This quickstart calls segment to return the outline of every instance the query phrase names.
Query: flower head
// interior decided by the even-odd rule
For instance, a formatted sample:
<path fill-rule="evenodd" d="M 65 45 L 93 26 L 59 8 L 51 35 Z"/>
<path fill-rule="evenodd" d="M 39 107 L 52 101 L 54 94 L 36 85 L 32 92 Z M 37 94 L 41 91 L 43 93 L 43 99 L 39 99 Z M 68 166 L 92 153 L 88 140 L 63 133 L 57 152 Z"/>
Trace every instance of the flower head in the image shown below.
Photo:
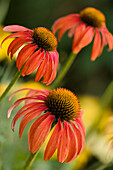
<path fill-rule="evenodd" d="M 23 76 L 31 74 L 34 70 L 38 68 L 35 78 L 35 81 L 39 81 L 43 76 L 43 80 L 42 82 L 47 84 L 48 85 L 54 80 L 56 76 L 57 68 L 59 60 L 59 55 L 56 49 L 57 49 L 57 40 L 53 33 L 47 29 L 43 27 L 39 27 L 34 29 L 35 30 L 31 30 L 22 26 L 15 25 L 9 26 L 4 27 L 3 31 L 16 32 L 6 37 L 2 42 L 2 44 L 8 39 L 14 37 L 16 38 L 10 43 L 10 44 L 7 51 L 8 55 L 11 54 L 11 60 L 13 56 L 18 50 L 20 51 L 19 52 L 17 56 L 16 65 L 19 71 L 22 69 L 21 74 Z M 22 47 L 21 50 L 19 50 L 20 48 L 21 47 Z"/>
<path fill-rule="evenodd" d="M 80 104 L 77 97 L 76 98 L 75 94 L 70 91 L 66 89 L 61 88 L 52 90 L 53 91 L 45 90 L 41 90 L 25 88 L 25 89 L 18 90 L 20 91 L 25 90 L 29 90 L 26 97 L 20 99 L 15 102 L 11 107 L 8 112 L 8 118 L 10 115 L 12 110 L 16 107 L 23 101 L 25 101 L 25 105 L 18 111 L 13 119 L 12 124 L 12 130 L 14 131 L 15 124 L 20 117 L 24 116 L 22 120 L 21 121 L 19 129 L 19 137 L 21 138 L 24 129 L 27 124 L 32 120 L 36 118 L 37 118 L 32 125 L 29 132 L 29 148 L 32 153 L 35 153 L 41 146 L 47 137 L 49 133 L 54 125 L 54 129 L 45 150 L 44 158 L 47 162 L 48 161 L 54 153 L 57 148 L 57 153 L 58 161 L 61 162 L 69 162 L 76 158 L 83 150 L 85 143 L 85 128 L 83 123 L 82 118 L 83 111 L 80 110 Z M 16 91 L 10 96 L 10 100 L 14 94 L 18 92 L 19 91 Z"/>
<path fill-rule="evenodd" d="M 90 8 L 86 8 L 81 11 L 80 14 L 71 14 L 67 16 L 61 18 L 55 21 L 55 22 L 52 27 L 53 33 L 54 33 L 59 29 L 58 37 L 59 39 L 60 40 L 63 34 L 68 30 L 69 30 L 68 35 L 70 37 L 74 35 L 73 43 L 72 48 L 73 52 L 77 54 L 81 49 L 89 44 L 90 44 L 94 36 L 94 39 L 91 56 L 91 60 L 93 61 L 99 56 L 100 56 L 103 50 L 104 46 L 106 46 L 108 43 L 109 49 L 110 50 L 112 50 L 113 48 L 113 37 L 106 27 L 105 18 L 104 14 L 95 8 L 89 7 Z"/>

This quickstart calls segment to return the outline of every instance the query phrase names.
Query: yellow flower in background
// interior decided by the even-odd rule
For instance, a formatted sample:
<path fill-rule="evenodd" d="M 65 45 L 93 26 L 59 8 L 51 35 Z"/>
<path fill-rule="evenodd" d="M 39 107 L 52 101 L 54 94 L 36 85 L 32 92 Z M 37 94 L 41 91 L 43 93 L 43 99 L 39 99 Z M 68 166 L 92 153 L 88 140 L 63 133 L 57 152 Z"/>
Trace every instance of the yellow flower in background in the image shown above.
<path fill-rule="evenodd" d="M 10 56 L 9 58 L 7 54 L 7 49 L 12 40 L 13 39 L 8 39 L 10 40 L 6 40 L 8 41 L 3 43 L 5 44 L 2 45 L 2 48 L 0 48 L 0 61 L 1 61 L 6 58 L 9 60 L 10 60 Z M 0 45 L 1 43 L 5 37 L 6 37 L 11 34 L 11 33 L 3 31 L 3 27 L 4 26 L 0 25 Z"/>
<path fill-rule="evenodd" d="M 87 131 L 88 128 L 89 129 L 92 124 L 95 120 L 98 115 L 99 111 L 99 101 L 98 97 L 90 95 L 82 95 L 84 96 L 80 96 L 79 98 L 81 105 L 81 107 L 84 111 L 85 109 L 85 114 L 83 116 L 83 120 Z"/>

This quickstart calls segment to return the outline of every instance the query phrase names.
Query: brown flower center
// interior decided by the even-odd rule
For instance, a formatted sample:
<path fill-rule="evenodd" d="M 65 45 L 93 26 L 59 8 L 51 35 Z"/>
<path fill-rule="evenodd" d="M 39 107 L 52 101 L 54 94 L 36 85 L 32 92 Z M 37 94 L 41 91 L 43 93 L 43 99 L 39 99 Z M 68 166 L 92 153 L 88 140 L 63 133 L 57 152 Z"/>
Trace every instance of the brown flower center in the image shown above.
<path fill-rule="evenodd" d="M 94 8 L 88 7 L 90 8 L 86 8 L 80 12 L 80 17 L 82 21 L 89 25 L 94 27 L 98 27 L 98 28 L 102 26 L 103 25 L 105 25 L 105 17 L 103 13 L 98 10 Z"/>
<path fill-rule="evenodd" d="M 51 91 L 51 92 L 47 97 L 46 101 L 45 102 L 47 106 L 48 107 L 50 112 L 54 115 L 55 115 L 56 119 L 60 118 L 62 121 L 65 120 L 70 121 L 68 120 L 73 120 L 73 118 L 76 118 L 80 111 L 80 105 L 77 97 L 70 91 L 66 89 L 60 88 L 59 89 Z"/>
<path fill-rule="evenodd" d="M 52 32 L 47 29 L 42 27 L 37 27 L 39 28 L 35 28 L 33 33 L 33 37 L 34 41 L 38 46 L 40 48 L 44 49 L 46 51 L 54 51 L 57 47 L 57 40 L 55 36 Z"/>

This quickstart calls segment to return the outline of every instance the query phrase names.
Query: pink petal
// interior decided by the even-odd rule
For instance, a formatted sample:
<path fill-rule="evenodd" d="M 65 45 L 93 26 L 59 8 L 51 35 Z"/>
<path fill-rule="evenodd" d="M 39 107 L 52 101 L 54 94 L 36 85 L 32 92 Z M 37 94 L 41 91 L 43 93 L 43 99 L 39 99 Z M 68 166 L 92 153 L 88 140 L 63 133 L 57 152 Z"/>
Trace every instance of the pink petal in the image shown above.
<path fill-rule="evenodd" d="M 77 14 L 72 14 L 65 16 L 58 19 L 54 22 L 52 28 L 51 28 L 53 31 L 54 34 L 59 28 L 60 30 L 61 26 L 62 28 L 65 23 L 68 23 L 68 21 L 72 20 L 76 18 L 76 19 L 80 19 L 79 15 Z"/>
<path fill-rule="evenodd" d="M 33 102 L 35 103 L 31 103 L 24 106 L 19 110 L 13 119 L 12 124 L 11 126 L 13 131 L 14 131 L 15 123 L 16 125 L 17 120 L 28 113 L 33 111 L 34 110 L 39 109 L 39 110 L 43 108 L 43 109 L 47 110 L 47 107 L 43 106 L 45 105 L 37 102 Z"/>
<path fill-rule="evenodd" d="M 77 143 L 78 147 L 77 146 L 78 150 L 77 155 L 81 153 L 83 151 L 85 144 L 85 139 L 83 133 L 82 134 L 81 130 L 78 129 L 78 127 L 77 129 L 75 125 L 71 120 L 71 124 L 75 133 L 76 139 L 77 139 Z"/>
<path fill-rule="evenodd" d="M 51 55 L 47 56 L 49 57 L 49 61 L 48 61 L 46 69 L 43 75 L 43 79 L 42 83 L 47 83 L 51 76 L 53 67 L 55 67 L 53 65 L 53 61 Z"/>
<path fill-rule="evenodd" d="M 17 25 L 9 25 L 11 26 L 7 26 L 3 28 L 4 31 L 15 32 L 28 31 L 32 32 L 33 31 L 25 27 Z"/>
<path fill-rule="evenodd" d="M 32 109 L 33 110 L 27 112 L 27 113 L 22 120 L 20 124 L 19 131 L 19 137 L 21 138 L 23 131 L 27 124 L 32 120 L 39 116 L 42 112 L 46 110 L 47 107 L 43 106 L 39 107 L 36 107 L 38 108 Z"/>
<path fill-rule="evenodd" d="M 69 141 L 69 152 L 67 157 L 65 161 L 65 163 L 67 163 L 73 160 L 73 158 L 74 160 L 77 155 L 78 150 L 77 146 L 76 142 L 77 143 L 75 135 L 71 128 L 69 122 L 68 124 L 69 132 L 69 136 L 70 140 Z"/>
<path fill-rule="evenodd" d="M 44 73 L 47 67 L 48 57 L 48 55 L 46 55 L 44 59 L 40 65 L 38 69 L 35 77 L 35 81 L 38 82 L 40 80 Z"/>
<path fill-rule="evenodd" d="M 25 74 L 26 75 L 31 74 L 37 67 L 38 69 L 38 67 L 42 61 L 44 57 L 44 52 L 41 53 L 41 49 L 40 49 L 33 54 L 32 55 L 29 59 L 25 64 L 22 70 L 22 74 L 24 75 Z"/>
<path fill-rule="evenodd" d="M 22 57 L 23 57 L 24 54 L 29 48 L 35 46 L 32 44 L 28 44 L 24 46 L 19 52 L 17 57 L 16 64 L 17 68 L 18 68 Z"/>
<path fill-rule="evenodd" d="M 41 95 L 41 94 L 45 96 L 47 96 L 50 91 L 50 90 L 45 89 L 47 90 L 42 90 L 29 88 L 25 88 L 18 90 L 13 93 L 12 94 L 9 98 L 9 102 L 11 100 L 13 96 L 17 93 L 25 90 L 29 90 L 29 95 L 26 96 L 31 96 L 33 94 L 39 95 L 37 94 Z"/>
<path fill-rule="evenodd" d="M 106 37 L 106 39 L 109 47 L 109 51 L 113 49 L 113 37 L 111 33 L 107 30 L 107 29 L 106 27 L 104 32 Z"/>
<path fill-rule="evenodd" d="M 54 153 L 57 148 L 60 136 L 62 126 L 61 123 L 60 119 L 59 119 L 57 124 L 56 125 L 56 126 L 50 138 L 45 151 L 44 156 L 44 158 L 47 162 L 49 160 Z"/>
<path fill-rule="evenodd" d="M 80 22 L 75 19 L 77 18 L 73 18 L 73 19 L 65 23 L 61 29 L 59 30 L 58 37 L 59 41 L 60 40 L 63 34 L 69 29 L 75 26 L 75 25 L 79 23 Z"/>
<path fill-rule="evenodd" d="M 27 48 L 27 49 L 21 56 L 20 61 L 18 67 L 19 72 L 21 68 L 24 64 L 30 57 L 34 52 L 37 47 L 38 46 L 34 46 Z M 20 74 L 23 76 L 24 76 L 22 73 Z"/>
<path fill-rule="evenodd" d="M 12 38 L 19 37 L 23 37 L 24 36 L 25 38 L 25 35 L 27 39 L 27 37 L 31 38 L 32 36 L 27 32 L 17 32 L 19 33 L 14 33 L 8 36 L 4 39 L 3 40 L 1 44 L 2 47 L 2 45 L 7 39 Z"/>
<path fill-rule="evenodd" d="M 69 134 L 67 122 L 65 121 L 63 129 L 61 133 L 60 140 L 59 139 L 58 150 L 57 154 L 58 160 L 59 162 L 63 163 L 66 157 L 67 152 L 68 154 L 69 146 Z"/>
<path fill-rule="evenodd" d="M 73 46 L 73 52 L 77 54 L 82 48 L 86 46 L 90 43 L 91 43 L 92 40 L 94 35 L 94 28 L 90 26 L 88 26 L 85 30 L 83 34 L 82 35 L 82 36 L 79 40 L 75 46 Z"/>
<path fill-rule="evenodd" d="M 51 84 L 51 82 L 55 79 L 57 71 L 58 64 L 59 60 L 59 55 L 57 51 L 56 51 L 52 53 L 51 54 L 53 58 L 54 64 L 54 65 L 51 76 L 46 84 L 47 85 Z"/>
<path fill-rule="evenodd" d="M 12 59 L 12 58 L 15 52 L 24 44 L 29 42 L 33 42 L 32 41 L 31 39 L 27 39 L 24 37 L 21 37 L 17 38 L 11 42 L 11 43 L 8 48 L 8 52 L 7 50 L 8 56 L 11 51 L 11 61 Z"/>
<path fill-rule="evenodd" d="M 32 153 L 35 153 L 41 146 L 45 140 L 48 135 L 48 134 L 50 131 L 52 123 L 55 117 L 52 115 L 48 116 L 48 113 L 46 117 L 45 118 L 45 114 L 39 118 L 35 121 L 31 127 L 29 134 L 29 148 Z"/>
<path fill-rule="evenodd" d="M 99 32 L 97 28 L 96 29 L 96 34 L 94 40 L 92 51 L 91 56 L 91 60 L 94 61 L 97 57 L 99 54 L 101 46 L 101 37 Z"/>
<path fill-rule="evenodd" d="M 81 129 L 82 132 L 85 138 L 86 132 L 85 127 L 83 122 L 81 118 L 76 118 L 76 120 L 75 121 L 79 129 Z"/>
<path fill-rule="evenodd" d="M 74 49 L 77 45 L 83 35 L 84 32 L 86 28 L 86 24 L 82 23 L 80 25 L 79 24 L 75 30 L 73 42 L 73 48 L 72 46 L 73 50 L 74 52 Z"/>
<path fill-rule="evenodd" d="M 32 99 L 36 100 L 40 100 L 44 101 L 45 99 L 45 97 L 43 96 L 37 96 L 35 97 L 25 97 L 18 100 L 10 107 L 8 111 L 7 116 L 9 118 L 13 109 L 17 107 L 22 101 L 30 100 L 34 100 Z"/>

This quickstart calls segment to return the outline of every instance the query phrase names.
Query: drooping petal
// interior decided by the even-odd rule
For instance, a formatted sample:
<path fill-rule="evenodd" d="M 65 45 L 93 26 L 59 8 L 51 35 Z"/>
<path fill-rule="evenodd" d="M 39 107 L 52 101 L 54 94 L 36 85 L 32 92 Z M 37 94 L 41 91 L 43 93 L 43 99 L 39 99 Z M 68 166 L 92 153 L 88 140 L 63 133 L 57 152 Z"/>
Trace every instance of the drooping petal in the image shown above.
<path fill-rule="evenodd" d="M 33 44 L 28 44 L 24 46 L 19 52 L 17 57 L 16 64 L 16 65 L 18 69 L 22 56 L 23 58 L 24 52 L 25 54 L 28 49 L 29 51 L 29 48 L 33 47 Z"/>
<path fill-rule="evenodd" d="M 81 118 L 76 118 L 76 120 L 75 121 L 79 129 L 82 129 L 80 130 L 84 133 L 83 134 L 85 138 L 86 132 L 85 127 L 83 122 Z"/>
<path fill-rule="evenodd" d="M 44 106 L 40 106 L 38 109 L 38 107 L 32 110 L 25 115 L 20 124 L 19 131 L 19 137 L 21 138 L 23 131 L 26 126 L 29 122 L 37 117 L 44 111 L 48 108 Z"/>
<path fill-rule="evenodd" d="M 17 93 L 25 90 L 29 90 L 29 95 L 27 93 L 27 97 L 28 96 L 32 96 L 32 94 L 38 94 L 36 95 L 40 94 L 39 95 L 41 94 L 45 96 L 47 96 L 47 94 L 51 91 L 49 90 L 45 89 L 47 90 L 42 90 L 29 88 L 24 88 L 19 90 L 18 90 L 11 94 L 9 98 L 9 102 L 11 100 L 13 96 Z"/>
<path fill-rule="evenodd" d="M 77 139 L 77 143 L 78 147 L 77 146 L 78 150 L 77 155 L 81 153 L 83 151 L 85 144 L 85 138 L 82 131 L 78 129 L 75 125 L 76 121 L 74 124 L 72 121 L 70 121 L 72 126 L 75 133 L 76 139 Z"/>
<path fill-rule="evenodd" d="M 63 27 L 59 30 L 58 36 L 58 40 L 60 40 L 63 34 L 69 29 L 73 27 L 81 21 L 78 20 L 77 22 L 76 18 L 73 18 L 73 19 L 65 23 L 64 23 Z"/>
<path fill-rule="evenodd" d="M 35 77 L 35 81 L 38 82 L 41 78 L 43 75 L 47 67 L 48 57 L 48 55 L 45 55 L 45 57 L 41 64 L 40 65 L 38 69 Z"/>
<path fill-rule="evenodd" d="M 52 115 L 48 116 L 48 112 L 47 114 L 45 114 L 36 120 L 31 127 L 29 134 L 29 148 L 32 153 L 35 153 L 41 146 L 45 140 L 48 135 L 49 131 L 50 133 L 51 125 L 55 117 Z"/>
<path fill-rule="evenodd" d="M 47 97 L 43 96 L 39 95 L 41 96 L 37 96 L 31 97 L 33 96 L 29 97 L 25 97 L 18 100 L 10 107 L 8 111 L 7 116 L 9 118 L 13 109 L 17 107 L 22 101 L 31 100 L 40 100 L 44 101 L 46 98 Z"/>
<path fill-rule="evenodd" d="M 57 69 L 59 60 L 59 55 L 57 51 L 51 53 L 53 60 L 54 65 L 53 68 L 51 76 L 46 84 L 47 85 L 51 84 L 51 83 L 55 78 L 57 73 Z"/>
<path fill-rule="evenodd" d="M 35 103 L 31 103 L 24 106 L 19 110 L 13 119 L 12 124 L 11 126 L 13 131 L 14 131 L 14 128 L 16 123 L 18 119 L 27 114 L 33 111 L 34 110 L 38 110 L 39 108 L 39 110 L 43 109 L 47 110 L 47 106 L 46 108 L 43 103 L 37 102 L 33 102 Z"/>
<path fill-rule="evenodd" d="M 65 159 L 69 149 L 69 134 L 67 122 L 65 121 L 64 123 L 63 130 L 62 130 L 59 142 L 58 146 L 58 150 L 57 154 L 58 160 L 59 162 L 63 163 Z"/>
<path fill-rule="evenodd" d="M 97 28 L 96 29 L 96 34 L 94 40 L 92 51 L 91 56 L 91 60 L 94 61 L 97 57 L 99 54 L 101 46 L 101 37 L 99 32 Z"/>
<path fill-rule="evenodd" d="M 29 48 L 22 54 L 24 55 L 21 55 L 21 57 L 18 67 L 19 72 L 21 68 L 29 58 L 34 52 L 37 47 L 38 46 L 33 46 Z M 24 75 L 21 71 L 21 75 L 24 76 Z"/>
<path fill-rule="evenodd" d="M 69 136 L 70 140 L 69 141 L 69 152 L 67 157 L 65 161 L 65 163 L 67 163 L 73 160 L 73 158 L 74 160 L 77 155 L 78 150 L 77 146 L 76 142 L 77 143 L 75 135 L 71 128 L 69 122 L 68 124 L 69 132 Z"/>
<path fill-rule="evenodd" d="M 45 151 L 44 156 L 44 158 L 47 162 L 49 160 L 54 153 L 57 148 L 60 136 L 62 127 L 60 119 L 59 119 L 57 124 L 56 125 L 54 130 L 50 138 Z"/>
<path fill-rule="evenodd" d="M 54 33 L 64 25 L 64 23 L 69 23 L 67 22 L 76 18 L 77 19 L 79 19 L 79 14 L 71 14 L 66 16 L 65 16 L 58 19 L 54 22 L 52 27 L 53 33 Z"/>
<path fill-rule="evenodd" d="M 39 49 L 39 50 L 33 53 L 32 55 L 25 64 L 22 70 L 22 74 L 24 75 L 28 75 L 34 71 L 40 64 L 41 63 L 44 56 L 44 53 L 41 53 L 41 49 Z"/>
<path fill-rule="evenodd" d="M 83 35 L 84 32 L 86 28 L 86 24 L 81 23 L 80 26 L 79 24 L 75 30 L 73 42 L 73 45 L 72 48 L 74 52 L 74 49 L 77 45 Z"/>
<path fill-rule="evenodd" d="M 53 60 L 51 56 L 52 55 L 48 55 L 49 59 L 49 61 L 48 61 L 46 69 L 43 75 L 43 79 L 42 83 L 47 83 L 51 76 L 53 67 Z"/>
<path fill-rule="evenodd" d="M 108 28 L 105 28 L 104 31 L 106 38 L 109 48 L 109 51 L 113 49 L 113 37 L 111 33 L 106 29 Z"/>
<path fill-rule="evenodd" d="M 30 34 L 27 32 L 16 32 L 18 33 L 14 33 L 8 36 L 4 39 L 3 40 L 1 44 L 2 47 L 2 45 L 6 40 L 10 38 L 21 37 L 22 36 L 23 37 L 24 36 L 25 38 L 25 35 L 27 39 L 27 37 L 31 38 L 32 37 L 31 34 Z"/>
<path fill-rule="evenodd" d="M 11 26 L 7 26 L 3 28 L 4 31 L 15 32 L 28 31 L 32 32 L 33 31 L 25 27 L 17 25 L 9 25 Z"/>
<path fill-rule="evenodd" d="M 94 28 L 90 26 L 88 26 L 85 30 L 83 34 L 82 35 L 82 36 L 77 43 L 76 46 L 73 46 L 73 52 L 77 54 L 82 48 L 86 46 L 90 43 L 91 43 L 92 40 L 94 35 Z"/>
<path fill-rule="evenodd" d="M 27 37 L 21 37 L 14 39 L 11 43 L 8 48 L 7 52 L 8 56 L 11 51 L 11 61 L 12 59 L 12 58 L 15 52 L 24 44 L 28 42 L 32 42 L 32 40 L 30 39 L 25 38 Z"/>

